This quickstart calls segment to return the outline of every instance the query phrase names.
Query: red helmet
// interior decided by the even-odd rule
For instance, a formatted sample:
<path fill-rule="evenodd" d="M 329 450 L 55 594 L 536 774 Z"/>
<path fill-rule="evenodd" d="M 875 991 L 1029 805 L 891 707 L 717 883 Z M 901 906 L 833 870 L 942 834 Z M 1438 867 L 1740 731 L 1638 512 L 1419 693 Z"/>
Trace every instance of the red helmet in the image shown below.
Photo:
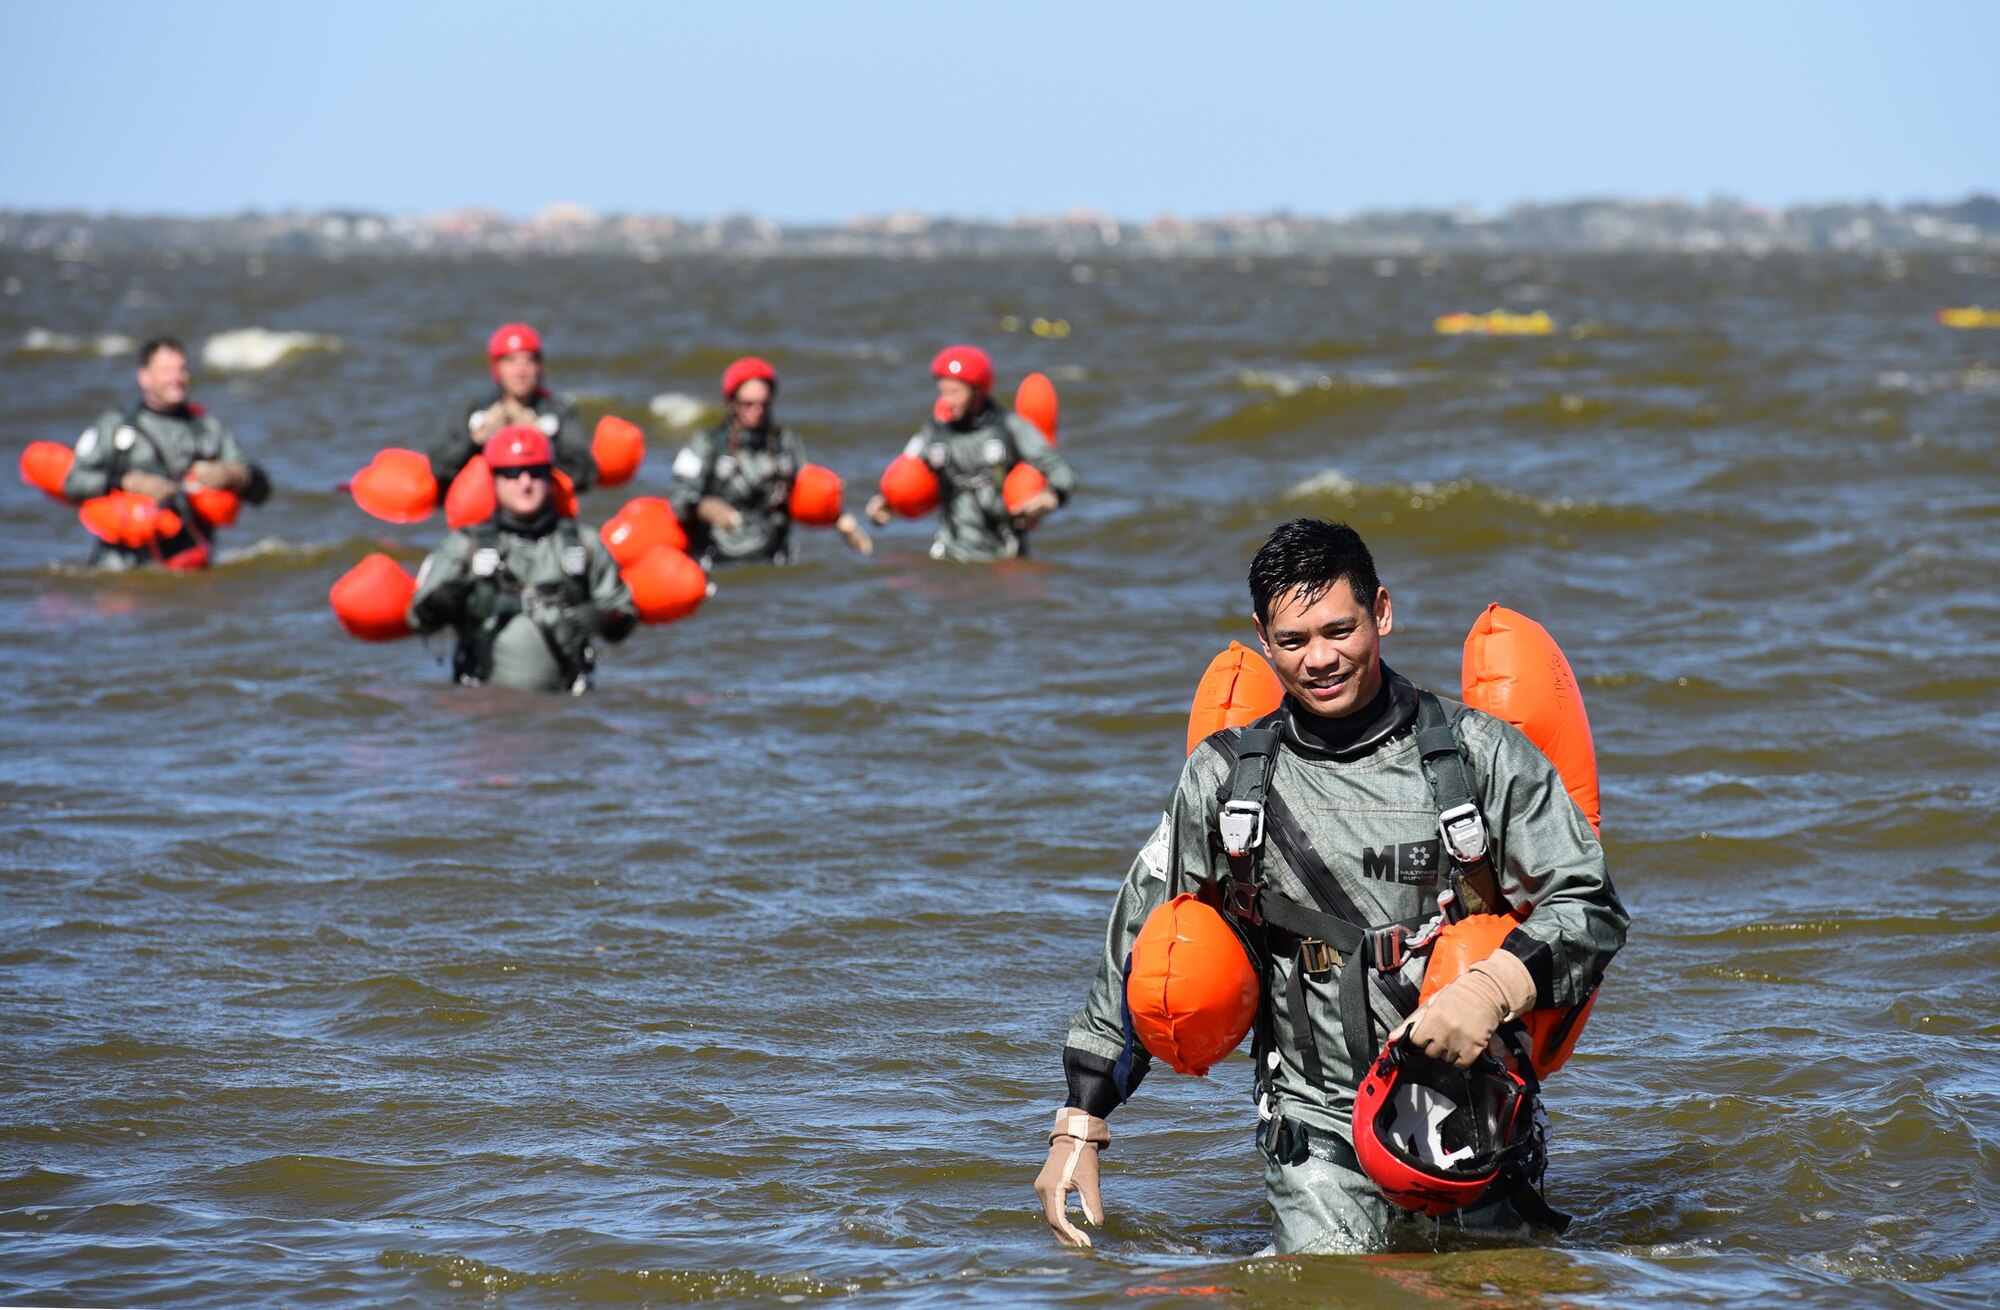
<path fill-rule="evenodd" d="M 495 471 L 541 466 L 546 468 L 554 463 L 549 439 L 539 428 L 523 425 L 511 425 L 503 428 L 485 442 L 483 452 L 488 466 Z"/>
<path fill-rule="evenodd" d="M 977 347 L 962 344 L 947 347 L 937 355 L 933 362 L 931 371 L 936 378 L 956 378 L 980 390 L 990 390 L 994 380 L 993 366 L 988 355 Z"/>
<path fill-rule="evenodd" d="M 532 352 L 539 357 L 542 352 L 542 344 L 538 333 L 528 324 L 516 322 L 502 325 L 489 337 L 488 348 L 489 361 L 496 361 L 507 355 L 524 351 Z"/>
<path fill-rule="evenodd" d="M 1535 1163 L 1526 1157 L 1539 1152 L 1534 1089 L 1489 1052 L 1465 1069 L 1426 1055 L 1405 1038 L 1391 1044 L 1370 1068 L 1356 1093 L 1351 1124 L 1353 1145 L 1361 1167 L 1389 1201 L 1401 1208 L 1435 1216 L 1466 1208 L 1482 1199 L 1511 1164 L 1526 1170 Z"/>
<path fill-rule="evenodd" d="M 722 375 L 721 387 L 724 400 L 732 399 L 743 384 L 751 380 L 761 380 L 767 382 L 775 393 L 778 383 L 777 375 L 773 366 L 761 357 L 741 357 L 729 365 Z"/>

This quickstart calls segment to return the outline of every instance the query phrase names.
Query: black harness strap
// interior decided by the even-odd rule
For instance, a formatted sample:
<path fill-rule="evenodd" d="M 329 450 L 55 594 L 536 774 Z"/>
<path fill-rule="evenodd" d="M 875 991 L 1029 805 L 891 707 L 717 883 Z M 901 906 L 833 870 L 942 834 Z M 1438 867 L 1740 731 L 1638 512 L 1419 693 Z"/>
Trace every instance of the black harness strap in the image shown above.
<path fill-rule="evenodd" d="M 1437 695 L 1419 688 L 1415 739 L 1422 767 L 1440 816 L 1441 847 L 1453 868 L 1454 906 L 1464 914 L 1503 913 L 1510 908 L 1499 889 L 1488 844 L 1488 832 L 1456 732 Z"/>

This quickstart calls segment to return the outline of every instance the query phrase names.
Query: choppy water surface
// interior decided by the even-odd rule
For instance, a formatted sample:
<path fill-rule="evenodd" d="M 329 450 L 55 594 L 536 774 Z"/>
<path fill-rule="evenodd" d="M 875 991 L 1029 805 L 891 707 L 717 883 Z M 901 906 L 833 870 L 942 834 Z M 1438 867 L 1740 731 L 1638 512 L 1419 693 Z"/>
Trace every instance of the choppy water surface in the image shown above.
<path fill-rule="evenodd" d="M 269 364 L 268 338 L 228 337 L 196 390 L 267 461 L 280 490 L 205 577 L 90 577 L 74 517 L 12 481 L 0 496 L 0 649 L 7 706 L 0 835 L 8 867 L 0 978 L 0 1301 L 58 1304 L 677 1303 L 1432 1305 L 1437 1303 L 1975 1305 L 2000 1297 L 2000 919 L 1993 852 L 2000 829 L 2000 335 L 1937 327 L 1939 305 L 2000 302 L 2000 258 L 1503 258 L 1311 262 L 352 262 L 224 257 L 70 263 L 0 258 L 0 364 L 11 445 L 74 434 L 129 388 L 130 362 L 93 351 L 169 324 L 196 345 L 250 326 L 327 338 Z M 1159 1073 L 1114 1121 L 1105 1230 L 1089 1256 L 1054 1248 L 1029 1190 L 1061 1083 L 1058 1051 L 1115 883 L 1172 786 L 1191 686 L 1214 650 L 1247 632 L 1243 569 L 1266 530 L 1298 513 L 1347 518 L 1370 538 L 1398 604 L 1392 662 L 1449 690 L 1466 628 L 1489 599 L 1543 619 L 1584 678 L 1605 777 L 1606 847 L 1636 924 L 1580 1055 L 1550 1089 L 1558 1136 L 1550 1195 L 1581 1221 L 1548 1246 L 1361 1259 L 1254 1260 L 1266 1238 L 1242 1058 L 1201 1082 Z M 1082 494 L 1039 535 L 1035 559 L 988 569 L 933 565 L 905 524 L 866 562 L 817 534 L 800 568 L 735 571 L 696 620 L 635 635 L 584 702 L 446 687 L 440 645 L 363 646 L 338 632 L 324 598 L 338 572 L 382 544 L 412 563 L 442 529 L 377 525 L 332 489 L 384 444 L 422 446 L 482 382 L 484 332 L 518 316 L 543 328 L 557 386 L 648 423 L 654 451 L 632 491 L 663 490 L 674 437 L 658 415 L 707 403 L 722 363 L 754 349 L 783 369 L 782 410 L 820 460 L 866 485 L 927 409 L 929 353 L 957 338 L 989 343 L 1009 379 L 1038 367 L 1056 378 Z M 1432 315 L 1497 305 L 1552 313 L 1560 335 L 1514 340 L 1434 337 Z"/>

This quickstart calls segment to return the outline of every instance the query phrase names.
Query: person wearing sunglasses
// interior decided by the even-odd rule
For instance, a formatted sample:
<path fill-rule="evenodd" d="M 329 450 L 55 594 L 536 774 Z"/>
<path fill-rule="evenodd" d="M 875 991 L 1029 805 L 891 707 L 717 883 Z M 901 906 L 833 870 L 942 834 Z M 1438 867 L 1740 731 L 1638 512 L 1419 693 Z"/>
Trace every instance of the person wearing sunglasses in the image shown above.
<path fill-rule="evenodd" d="M 778 381 L 774 366 L 759 357 L 742 357 L 728 366 L 720 383 L 728 414 L 723 424 L 695 435 L 673 460 L 674 483 L 667 496 L 690 539 L 689 551 L 706 563 L 769 562 L 787 563 L 796 558 L 796 543 L 792 536 L 791 499 L 794 480 L 807 463 L 803 442 L 794 431 L 778 424 L 773 413 Z M 833 525 L 850 547 L 864 556 L 872 552 L 873 543 L 852 513 L 842 512 Z"/>
<path fill-rule="evenodd" d="M 424 562 L 407 615 L 412 630 L 426 634 L 450 627 L 457 637 L 451 665 L 455 681 L 465 685 L 492 684 L 525 690 L 582 693 L 590 688 L 599 642 L 616 643 L 629 634 L 637 620 L 637 608 L 615 562 L 593 528 L 559 516 L 555 501 L 551 442 L 539 428 L 519 425 L 503 428 L 486 441 L 484 455 L 493 473 L 496 508 L 489 520 L 453 531 Z"/>

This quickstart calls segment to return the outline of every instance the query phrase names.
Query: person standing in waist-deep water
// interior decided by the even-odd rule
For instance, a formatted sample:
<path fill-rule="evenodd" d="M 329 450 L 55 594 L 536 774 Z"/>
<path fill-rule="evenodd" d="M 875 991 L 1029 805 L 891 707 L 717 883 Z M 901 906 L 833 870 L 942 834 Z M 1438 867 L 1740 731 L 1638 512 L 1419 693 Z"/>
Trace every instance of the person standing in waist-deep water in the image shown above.
<path fill-rule="evenodd" d="M 421 634 L 451 627 L 457 635 L 452 664 L 454 679 L 465 685 L 495 684 L 524 690 L 584 692 L 589 687 L 599 640 L 613 644 L 627 637 L 638 619 L 634 599 L 594 528 L 559 517 L 553 496 L 552 453 L 548 439 L 538 428 L 515 426 L 501 429 L 485 442 L 485 457 L 493 472 L 496 508 L 491 520 L 452 532 L 424 562 L 408 611 L 409 627 Z"/>
<path fill-rule="evenodd" d="M 904 453 L 922 459 L 936 475 L 939 485 L 938 530 L 930 552 L 933 558 L 974 563 L 1010 558 L 1026 552 L 1028 533 L 1046 514 L 1068 502 L 1076 484 L 1073 470 L 1038 428 L 998 404 L 991 395 L 995 375 L 989 356 L 977 347 L 958 345 L 945 348 L 932 363 L 938 398 L 931 419 L 906 445 Z M 1012 512 L 1005 504 L 1003 487 L 1009 471 L 1020 461 L 1033 466 L 1046 480 L 1046 487 Z M 878 526 L 887 524 L 893 515 L 885 498 L 878 493 L 866 504 L 865 513 Z"/>
<path fill-rule="evenodd" d="M 1252 1060 L 1267 1194 L 1277 1252 L 1378 1250 L 1408 1221 L 1357 1163 L 1349 1120 L 1363 1073 L 1351 1053 L 1405 1032 L 1416 1049 L 1451 1066 L 1471 1068 L 1502 1024 L 1532 1009 L 1579 1004 L 1624 942 L 1628 919 L 1606 871 L 1603 850 L 1552 763 L 1511 724 L 1422 690 L 1381 661 L 1380 642 L 1392 631 L 1392 603 L 1363 540 L 1347 526 L 1302 519 L 1280 526 L 1257 552 L 1248 574 L 1256 630 L 1286 695 L 1280 709 L 1257 725 L 1220 730 L 1191 752 L 1163 817 L 1119 888 L 1086 1002 L 1073 1018 L 1063 1053 L 1068 1089 L 1036 1187 L 1052 1230 L 1067 1245 L 1090 1244 L 1065 1214 L 1067 1192 L 1079 1191 L 1087 1220 L 1100 1223 L 1098 1155 L 1110 1140 L 1106 1118 L 1138 1088 L 1151 1059 L 1125 1022 L 1125 968 L 1146 917 L 1178 891 L 1216 892 L 1261 976 Z M 1442 988 L 1411 1017 L 1424 962 L 1354 944 L 1376 931 L 1436 915 L 1445 886 L 1466 901 L 1534 908 L 1493 956 Z M 1461 760 L 1489 842 L 1476 862 L 1441 842 L 1438 775 L 1447 760 Z M 1456 1213 L 1465 1228 L 1518 1230 L 1546 1204 L 1518 1190 L 1481 1197 Z M 1277 925 L 1333 919 L 1353 927 L 1300 939 Z M 1346 969 L 1381 970 L 1356 975 L 1358 1006 L 1342 1015 Z"/>
<path fill-rule="evenodd" d="M 105 569 L 130 569 L 163 562 L 185 567 L 206 563 L 214 530 L 195 513 L 183 490 L 189 485 L 232 492 L 249 504 L 264 504 L 271 492 L 270 481 L 226 425 L 189 400 L 191 379 L 185 347 L 171 336 L 148 340 L 139 350 L 137 380 L 141 398 L 127 409 L 109 408 L 78 440 L 62 493 L 73 501 L 85 501 L 121 490 L 154 499 L 177 512 L 183 524 L 180 534 L 141 549 L 97 542 L 90 563 Z"/>
<path fill-rule="evenodd" d="M 579 494 L 594 485 L 598 474 L 591 447 L 575 404 L 546 388 L 542 340 L 534 328 L 524 323 L 508 323 L 496 330 L 489 339 L 487 352 L 494 388 L 467 406 L 461 419 L 432 444 L 428 452 L 432 473 L 441 489 L 447 487 L 496 432 L 511 425 L 538 428 L 552 442 L 555 466 L 567 476 Z"/>
<path fill-rule="evenodd" d="M 722 425 L 697 433 L 675 458 L 669 500 L 690 539 L 689 551 L 705 562 L 789 562 L 797 556 L 790 507 L 794 480 L 807 461 L 803 442 L 792 429 L 777 424 L 774 409 L 779 380 L 773 366 L 759 357 L 745 357 L 732 362 L 722 375 L 721 388 L 729 415 Z M 852 549 L 866 556 L 873 544 L 852 513 L 843 511 L 834 525 Z"/>

